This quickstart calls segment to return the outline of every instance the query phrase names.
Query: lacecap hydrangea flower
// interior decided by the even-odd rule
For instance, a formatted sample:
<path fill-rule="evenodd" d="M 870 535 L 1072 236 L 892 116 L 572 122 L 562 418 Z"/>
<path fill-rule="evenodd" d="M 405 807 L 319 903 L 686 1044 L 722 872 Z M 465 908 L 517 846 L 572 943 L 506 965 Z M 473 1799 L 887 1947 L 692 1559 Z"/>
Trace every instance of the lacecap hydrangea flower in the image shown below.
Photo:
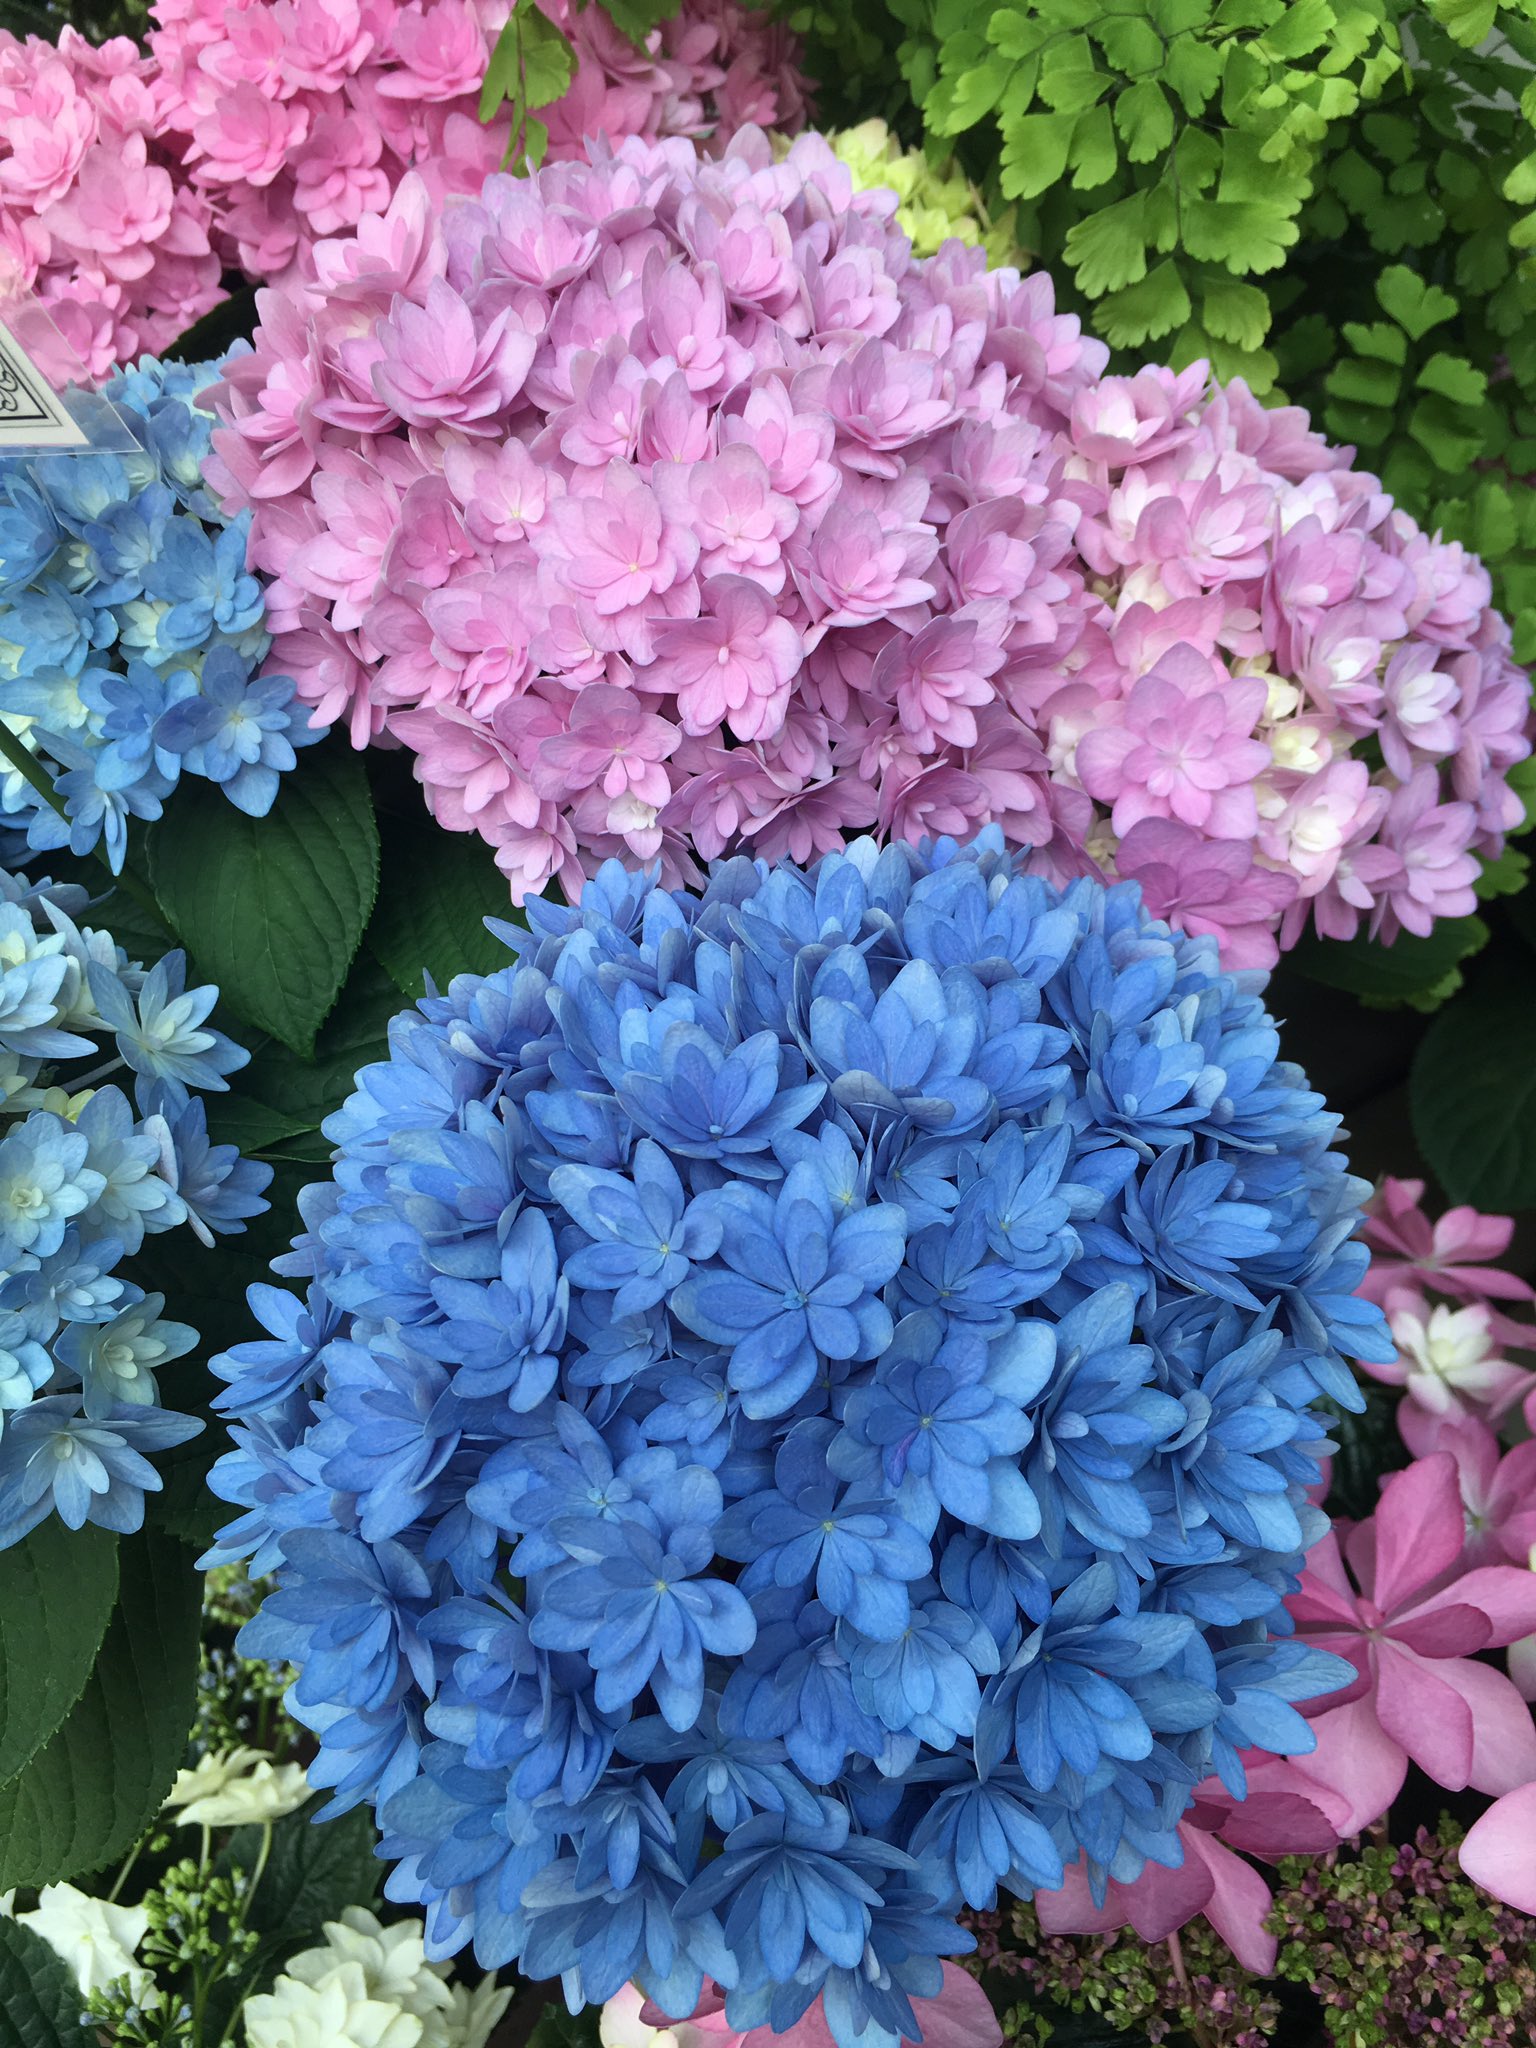
<path fill-rule="evenodd" d="M 66 808 L 62 816 L 15 766 L 0 766 L 0 822 L 20 830 L 31 850 L 104 851 L 114 872 L 122 867 L 131 819 L 155 820 L 183 773 L 206 778 L 252 817 L 266 814 L 298 749 L 323 736 L 289 677 L 259 671 L 270 646 L 262 582 L 246 568 L 249 517 L 226 518 L 201 481 L 213 423 L 195 401 L 218 374 L 214 365 L 169 365 L 147 358 L 109 380 L 104 391 L 142 441 L 138 451 L 71 453 L 0 460 L 0 724 L 36 756 Z"/>
<path fill-rule="evenodd" d="M 1477 560 L 1422 531 L 1293 408 L 1265 409 L 1242 384 L 1213 385 L 1206 364 L 1106 377 L 1106 350 L 1055 309 L 1051 284 L 951 243 L 925 262 L 892 223 L 894 192 L 860 191 L 821 138 L 801 137 L 780 161 L 763 134 L 744 130 L 716 162 L 683 143 L 628 142 L 590 164 L 558 164 L 442 205 L 413 177 L 351 236 L 316 244 L 313 277 L 266 299 L 254 351 L 228 365 L 211 477 L 229 505 L 249 510 L 281 667 L 356 742 L 404 742 L 439 823 L 483 835 L 520 900 L 556 877 L 569 897 L 603 857 L 660 863 L 671 883 L 725 852 L 809 861 L 860 829 L 907 841 L 996 823 L 1065 879 L 1098 869 L 1139 881 L 1154 912 L 1220 939 L 1227 965 L 1266 965 L 1311 922 L 1328 937 L 1414 932 L 1473 909 L 1478 866 L 1522 813 L 1506 771 L 1526 754 L 1529 693 Z"/>
<path fill-rule="evenodd" d="M 1317 1398 L 1361 1405 L 1344 1353 L 1385 1354 L 1380 1310 L 1358 1299 L 1361 1184 L 1331 1147 L 1338 1122 L 1284 1061 L 1257 989 L 1220 971 L 1215 946 L 1150 919 L 1135 887 L 1031 876 L 994 830 L 967 850 L 855 844 L 812 867 L 725 862 L 697 898 L 607 864 L 571 909 L 538 899 L 504 935 L 517 957 L 394 1020 L 390 1052 L 328 1123 L 336 1167 L 300 1204 L 307 1230 L 278 1267 L 307 1288 L 252 1290 L 269 1336 L 215 1360 L 235 1436 L 213 1485 L 242 1510 L 209 1557 L 276 1576 L 242 1651 L 298 1667 L 291 1708 L 320 1738 L 310 1781 L 378 1809 L 393 1898 L 424 1905 L 434 1954 L 472 1943 L 482 1964 L 562 1979 L 573 2008 L 636 1982 L 669 2014 L 694 2014 L 707 1978 L 723 1988 L 728 2028 L 786 2030 L 817 2002 L 841 2048 L 897 2048 L 963 1937 L 956 1909 L 1055 1884 L 1080 1855 L 1097 1886 L 1179 1858 L 1178 1817 L 1209 1772 L 1242 1796 L 1245 1751 L 1306 1751 L 1312 1737 L 1291 1703 L 1344 1684 L 1351 1667 L 1290 1641 L 1282 1603 L 1324 1518 L 1308 1501 L 1326 1440 Z"/>
<path fill-rule="evenodd" d="M 271 1167 L 240 1159 L 234 1146 L 210 1143 L 202 1092 L 222 1089 L 248 1055 L 207 1022 L 218 993 L 212 986 L 185 988 L 185 956 L 171 952 L 147 970 L 86 919 L 85 891 L 0 871 L 0 1549 L 16 1542 L 54 1512 L 72 1529 L 89 1522 L 122 1532 L 142 1526 L 145 1493 L 163 1484 L 150 1457 L 199 1433 L 202 1422 L 177 1410 L 159 1379 L 198 1342 L 196 1330 L 167 1314 L 166 1297 L 135 1282 L 135 1259 L 147 1236 L 185 1225 L 206 1245 L 263 1211 Z"/>
<path fill-rule="evenodd" d="M 158 132 L 216 226 L 216 239 L 232 263 L 260 280 L 303 269 L 315 244 L 386 208 L 405 171 L 418 166 L 437 197 L 474 190 L 503 162 L 512 139 L 509 115 L 481 123 L 478 102 L 492 51 L 512 8 L 506 0 L 156 0 L 147 40 L 157 65 Z M 571 41 L 575 76 L 559 100 L 539 110 L 553 158 L 581 158 L 589 136 L 728 136 L 747 121 L 791 129 L 803 121 L 805 94 L 790 35 L 768 12 L 723 0 L 686 0 L 637 47 L 599 7 L 540 0 L 540 12 Z"/>

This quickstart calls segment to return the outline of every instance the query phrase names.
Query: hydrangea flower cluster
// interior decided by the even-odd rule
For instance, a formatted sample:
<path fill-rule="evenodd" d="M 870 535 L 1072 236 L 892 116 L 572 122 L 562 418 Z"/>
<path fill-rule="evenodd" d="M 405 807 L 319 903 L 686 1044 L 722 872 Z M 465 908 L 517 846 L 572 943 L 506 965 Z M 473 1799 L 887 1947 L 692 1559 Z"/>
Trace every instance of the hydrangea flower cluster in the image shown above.
<path fill-rule="evenodd" d="M 222 297 L 221 264 L 210 239 L 214 213 L 208 198 L 188 183 L 166 135 L 156 68 L 130 39 L 118 36 L 97 47 L 65 24 L 56 44 L 36 36 L 19 38 L 0 28 L 0 268 L 22 288 L 36 291 L 90 376 L 100 377 L 143 352 L 162 350 Z"/>
<path fill-rule="evenodd" d="M 1338 1122 L 1286 1063 L 1258 993 L 1220 972 L 1215 946 L 1150 920 L 1134 887 L 1031 876 L 994 829 L 968 849 L 855 844 L 812 868 L 727 861 L 696 899 L 607 863 L 572 909 L 539 899 L 502 933 L 518 958 L 395 1019 L 390 1052 L 328 1123 L 335 1174 L 301 1198 L 306 1232 L 277 1267 L 308 1287 L 251 1292 L 269 1335 L 214 1360 L 236 1430 L 212 1483 L 242 1510 L 209 1556 L 277 1579 L 241 1650 L 299 1667 L 291 1709 L 320 1736 L 311 1781 L 379 1809 L 392 1898 L 424 1905 L 435 1954 L 473 1942 L 481 1963 L 563 1978 L 573 2008 L 635 1981 L 669 2014 L 692 2015 L 713 1980 L 730 2030 L 787 2029 L 817 2000 L 840 2048 L 887 2048 L 916 2037 L 910 2001 L 936 1995 L 959 1904 L 1055 1885 L 1081 1853 L 1098 1884 L 1179 1859 L 1178 1818 L 1208 1772 L 1242 1796 L 1244 1750 L 1307 1751 L 1312 1737 L 1290 1703 L 1345 1683 L 1350 1666 L 1289 1640 L 1283 1601 L 1324 1518 L 1308 1499 L 1326 1443 L 1316 1397 L 1361 1405 L 1344 1353 L 1386 1353 L 1380 1310 L 1358 1299 L 1360 1184 L 1330 1147 Z"/>
<path fill-rule="evenodd" d="M 246 569 L 249 518 L 224 516 L 201 480 L 213 422 L 194 400 L 218 375 L 214 365 L 166 365 L 147 357 L 104 387 L 143 444 L 134 454 L 72 453 L 0 462 L 0 723 L 39 759 L 65 808 L 62 816 L 15 765 L 0 773 L 0 820 L 22 830 L 33 850 L 68 846 L 79 856 L 102 846 L 115 872 L 122 868 L 130 819 L 156 819 L 183 772 L 215 782 L 230 801 L 253 817 L 266 814 L 297 749 L 323 736 L 290 678 L 258 671 L 271 644 L 261 581 Z"/>
<path fill-rule="evenodd" d="M 383 211 L 407 168 L 419 166 L 438 200 L 450 192 L 474 192 L 502 162 L 511 136 L 507 117 L 482 126 L 476 109 L 491 50 L 512 9 L 505 0 L 155 0 L 148 40 L 157 62 L 161 129 L 203 204 L 213 207 L 221 243 L 247 273 L 269 280 L 306 255 L 316 240 L 354 228 L 363 216 Z M 582 157 L 587 137 L 729 134 L 747 121 L 793 129 L 803 120 L 804 92 L 786 30 L 734 0 L 689 0 L 637 50 L 600 8 L 541 0 L 541 10 L 571 41 L 577 57 L 574 81 L 560 101 L 540 112 L 554 157 Z"/>
<path fill-rule="evenodd" d="M 146 1236 L 186 1225 L 206 1245 L 264 1210 L 271 1167 L 239 1159 L 234 1146 L 211 1144 L 201 1092 L 223 1089 L 248 1055 L 206 1022 L 218 995 L 212 986 L 185 988 L 185 956 L 170 952 L 146 972 L 104 931 L 82 921 L 89 906 L 83 889 L 0 872 L 0 1549 L 17 1542 L 53 1512 L 73 1529 L 88 1521 L 121 1532 L 141 1526 L 145 1493 L 162 1485 L 149 1457 L 198 1433 L 203 1423 L 162 1404 L 157 1375 L 195 1346 L 197 1331 L 165 1316 L 166 1298 L 130 1277 Z M 125 1069 L 125 1087 L 107 1080 Z"/>
<path fill-rule="evenodd" d="M 660 860 L 670 881 L 726 851 L 809 860 L 864 827 L 898 840 L 1001 823 L 1011 841 L 1042 850 L 1060 879 L 1098 867 L 1140 881 L 1154 912 L 1221 939 L 1228 965 L 1265 965 L 1303 930 L 1393 935 L 1471 910 L 1478 864 L 1521 813 L 1505 771 L 1526 754 L 1529 693 L 1478 561 L 1421 531 L 1293 409 L 1265 410 L 1241 383 L 1213 388 L 1205 366 L 1105 377 L 1105 350 L 1054 309 L 1051 285 L 955 245 L 922 262 L 890 222 L 894 193 L 860 192 L 822 139 L 802 136 L 782 161 L 750 130 L 713 163 L 684 143 L 627 142 L 601 161 L 488 180 L 482 197 L 437 207 L 415 179 L 352 236 L 316 245 L 316 281 L 269 298 L 253 353 L 229 364 L 212 473 L 228 503 L 253 510 L 252 561 L 269 575 L 278 656 L 325 718 L 408 745 L 438 821 L 487 839 L 520 900 L 556 876 L 569 895 L 600 859 Z"/>
<path fill-rule="evenodd" d="M 982 195 L 953 161 L 935 165 L 922 149 L 905 150 L 885 121 L 875 117 L 826 137 L 839 161 L 848 168 L 858 189 L 888 189 L 895 192 L 900 203 L 893 219 L 920 258 L 936 255 L 951 238 L 969 246 L 984 245 L 998 262 L 1010 261 L 1017 254 L 1008 237 L 1009 218 L 994 223 L 989 220 Z"/>

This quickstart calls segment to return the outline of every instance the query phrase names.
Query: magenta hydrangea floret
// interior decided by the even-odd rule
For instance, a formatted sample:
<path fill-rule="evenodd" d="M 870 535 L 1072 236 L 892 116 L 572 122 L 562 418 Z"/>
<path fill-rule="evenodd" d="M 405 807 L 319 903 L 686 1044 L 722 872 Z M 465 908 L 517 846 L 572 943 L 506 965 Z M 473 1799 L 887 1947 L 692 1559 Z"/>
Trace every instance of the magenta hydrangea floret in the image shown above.
<path fill-rule="evenodd" d="M 998 824 L 1061 881 L 1097 870 L 1139 881 L 1152 911 L 1219 940 L 1228 966 L 1268 965 L 1310 925 L 1329 938 L 1428 932 L 1436 918 L 1471 913 L 1477 873 L 1521 814 L 1507 772 L 1528 753 L 1529 691 L 1477 560 L 1422 531 L 1293 408 L 1265 409 L 1242 383 L 1214 385 L 1206 365 L 1106 376 L 1106 351 L 1055 308 L 1050 279 L 997 268 L 955 243 L 923 262 L 893 225 L 894 194 L 858 193 L 822 139 L 804 136 L 784 154 L 749 130 L 712 161 L 685 142 L 639 142 L 438 205 L 427 183 L 407 178 L 385 213 L 315 248 L 316 281 L 268 298 L 253 353 L 228 362 L 214 480 L 229 502 L 253 510 L 252 562 L 270 577 L 278 660 L 357 744 L 404 742 L 438 822 L 489 841 L 518 901 L 557 881 L 570 895 L 604 858 L 661 863 L 667 881 L 689 883 L 722 854 L 812 861 L 858 830 L 911 841 Z"/>

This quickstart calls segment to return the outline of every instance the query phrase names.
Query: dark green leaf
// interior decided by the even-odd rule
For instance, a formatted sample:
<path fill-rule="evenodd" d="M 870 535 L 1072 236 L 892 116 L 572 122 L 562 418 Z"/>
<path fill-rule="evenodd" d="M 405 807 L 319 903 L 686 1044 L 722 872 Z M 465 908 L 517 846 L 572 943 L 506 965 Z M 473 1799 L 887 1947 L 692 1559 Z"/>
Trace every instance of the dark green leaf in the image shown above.
<path fill-rule="evenodd" d="M 1418 1146 L 1451 1200 L 1496 1212 L 1536 1207 L 1536 961 L 1521 948 L 1507 947 L 1469 989 L 1437 1016 L 1421 1044 L 1411 1073 L 1410 1098 L 1413 1127 Z"/>
<path fill-rule="evenodd" d="M 1289 967 L 1327 986 L 1381 1002 L 1411 1002 L 1436 992 L 1464 961 L 1481 950 L 1490 936 L 1487 925 L 1477 917 L 1438 920 L 1427 939 L 1403 933 L 1389 946 L 1362 936 L 1348 942 L 1321 940 L 1310 934 L 1287 956 Z"/>
<path fill-rule="evenodd" d="M 0 1553 L 0 1783 L 15 1777 L 62 1723 L 82 1694 L 111 1617 L 118 1589 L 117 1538 L 92 1524 L 73 1532 L 52 1515 L 20 1543 Z"/>
<path fill-rule="evenodd" d="M 120 1600 L 82 1696 L 64 1722 L 18 1778 L 0 1788 L 0 1888 L 42 1884 L 97 1870 L 123 1856 L 156 1815 L 184 1758 L 195 1705 L 201 1591 L 188 1548 L 152 1528 L 119 1540 Z"/>
<path fill-rule="evenodd" d="M 240 287 L 205 314 L 162 352 L 165 357 L 189 363 L 212 361 L 224 356 L 236 340 L 249 339 L 254 333 L 258 318 L 255 305 L 256 285 L 248 284 Z"/>
<path fill-rule="evenodd" d="M 151 870 L 158 899 L 202 976 L 217 983 L 226 1004 L 243 1018 L 307 1059 L 361 940 L 377 891 L 379 843 L 367 781 L 358 758 L 338 742 L 310 750 L 283 780 L 270 814 L 257 820 L 244 816 L 211 783 L 191 782 L 150 836 Z"/>
<path fill-rule="evenodd" d="M 1399 1390 L 1371 1382 L 1360 1383 L 1367 1407 L 1360 1414 L 1348 1413 L 1326 1405 L 1327 1431 L 1338 1447 L 1333 1457 L 1327 1508 L 1332 1515 L 1363 1519 L 1374 1513 L 1383 1477 L 1409 1463 L 1410 1455 L 1395 1422 L 1401 1398 Z"/>
<path fill-rule="evenodd" d="M 676 16 L 681 0 L 597 0 L 597 4 L 616 26 L 638 46 L 643 44 L 653 29 Z"/>
<path fill-rule="evenodd" d="M 316 1129 L 351 1094 L 357 1069 L 386 1056 L 388 1022 L 403 1006 L 397 984 L 370 950 L 359 956 L 332 1015 L 319 1034 L 311 1059 L 300 1061 L 269 1041 L 256 1049 L 248 1066 L 232 1077 L 229 1093 L 208 1099 L 209 1126 L 216 1139 L 273 1157 L 329 1158 L 329 1148 L 309 1146 L 296 1155 L 290 1145 Z"/>
<path fill-rule="evenodd" d="M 251 1904 L 246 1925 L 261 1938 L 240 1973 L 214 1986 L 205 2015 L 204 2039 L 215 2040 L 248 1994 L 268 1986 L 298 1949 L 320 1945 L 324 1923 L 340 1919 L 347 1906 L 372 1906 L 385 1868 L 373 1854 L 378 1834 L 364 1810 L 358 1808 L 331 1821 L 315 1823 L 313 1815 L 324 1800 L 318 1796 L 308 1806 L 276 1823 L 266 1868 Z M 234 1832 L 219 1859 L 219 1870 L 252 1873 L 260 1856 L 262 1829 L 253 1825 Z"/>
<path fill-rule="evenodd" d="M 486 845 L 475 835 L 446 832 L 422 810 L 408 820 L 391 818 L 385 841 L 379 899 L 366 940 L 404 994 L 413 999 L 424 994 L 424 970 L 441 989 L 459 972 L 490 973 L 511 963 L 507 947 L 484 928 L 487 915 L 505 919 L 512 915 L 509 888 Z"/>
<path fill-rule="evenodd" d="M 547 2004 L 528 2037 L 527 2048 L 597 2048 L 601 2038 L 598 2026 L 600 2008 L 588 2007 L 576 2015 L 570 2015 L 562 2005 Z"/>
<path fill-rule="evenodd" d="M 371 1905 L 385 1870 L 374 1853 L 378 1834 L 366 1811 L 359 1808 L 327 1822 L 315 1822 L 314 1813 L 325 1801 L 320 1797 L 276 1825 L 266 1871 L 251 1906 L 247 1924 L 266 1939 L 306 1943 L 317 1938 L 323 1922 L 338 1918 L 347 1905 Z M 236 1831 L 225 1854 L 229 1863 L 250 1870 L 259 1852 L 261 1829 L 253 1827 Z"/>
<path fill-rule="evenodd" d="M 82 1998 L 70 1969 L 37 1934 L 10 1918 L 0 1917 L 0 2048 L 77 2048 L 90 2039 L 80 2028 Z"/>

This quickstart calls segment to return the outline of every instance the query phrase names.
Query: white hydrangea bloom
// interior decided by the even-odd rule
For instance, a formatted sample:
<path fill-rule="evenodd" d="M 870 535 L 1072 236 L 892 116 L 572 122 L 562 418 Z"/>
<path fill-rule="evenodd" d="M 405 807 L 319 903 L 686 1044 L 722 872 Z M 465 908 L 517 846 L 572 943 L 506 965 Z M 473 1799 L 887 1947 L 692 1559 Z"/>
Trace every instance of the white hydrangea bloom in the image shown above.
<path fill-rule="evenodd" d="M 325 1946 L 308 1950 L 293 1958 L 287 1966 L 289 1974 L 307 1984 L 318 1984 L 343 1961 L 359 1967 L 370 1998 L 395 2003 L 421 2020 L 425 2028 L 435 2015 L 446 2012 L 453 2002 L 445 1979 L 449 1966 L 426 1963 L 423 1922 L 410 1918 L 386 1926 L 366 1908 L 354 1906 L 346 1908 L 341 1919 L 324 1925 Z"/>
<path fill-rule="evenodd" d="M 248 2048 L 421 2048 L 424 2027 L 420 2018 L 392 2001 L 371 1999 L 361 1966 L 354 1962 L 338 1962 L 318 1984 L 308 1984 L 288 1974 L 279 1976 L 271 1992 L 247 1998 L 243 2014 Z"/>
<path fill-rule="evenodd" d="M 14 1917 L 43 1939 L 74 1973 L 81 1992 L 86 1996 L 126 1978 L 134 2002 L 144 2005 L 153 2001 L 155 1990 L 153 1976 L 135 1961 L 135 1952 L 149 1925 L 149 1914 L 143 1907 L 124 1907 L 91 1896 L 64 1882 L 42 1888 L 37 1909 Z"/>
<path fill-rule="evenodd" d="M 180 1771 L 162 1810 L 177 1811 L 178 1824 L 212 1827 L 235 1826 L 275 1821 L 299 1808 L 310 1794 L 304 1767 L 297 1764 L 274 1765 L 267 1752 L 241 1747 L 229 1751 L 208 1753 L 193 1769 Z"/>
<path fill-rule="evenodd" d="M 358 1971 L 368 1999 L 393 2006 L 421 2023 L 418 2048 L 483 2048 L 510 2000 L 510 1989 L 498 1989 L 493 1975 L 483 1978 L 475 1988 L 449 1983 L 451 1964 L 426 1960 L 424 1922 L 413 1918 L 385 1925 L 367 1908 L 353 1906 L 324 1927 L 325 1944 L 292 1957 L 286 1971 L 295 1981 L 318 1990 L 342 1964 Z"/>

